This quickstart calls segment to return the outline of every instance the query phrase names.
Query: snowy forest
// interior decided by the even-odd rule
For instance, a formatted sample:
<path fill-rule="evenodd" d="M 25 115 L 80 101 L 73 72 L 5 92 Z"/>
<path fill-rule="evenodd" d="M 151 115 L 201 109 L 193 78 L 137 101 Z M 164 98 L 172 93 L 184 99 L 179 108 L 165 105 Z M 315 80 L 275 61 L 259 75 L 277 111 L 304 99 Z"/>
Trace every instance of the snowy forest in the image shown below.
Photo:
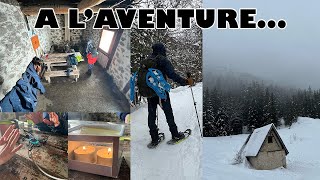
<path fill-rule="evenodd" d="M 145 58 L 152 53 L 152 45 L 155 43 L 160 42 L 164 43 L 167 49 L 167 56 L 173 65 L 177 73 L 183 77 L 186 77 L 186 72 L 191 72 L 192 76 L 196 82 L 202 82 L 202 30 L 195 25 L 190 29 L 179 29 L 181 28 L 173 29 L 138 29 L 136 20 L 131 31 L 131 71 L 136 72 L 140 66 L 139 62 Z M 143 0 L 135 4 L 136 8 L 185 8 L 189 7 L 194 8 L 201 7 L 201 0 L 196 1 L 186 0 Z M 174 83 L 172 87 L 175 87 Z"/>
<path fill-rule="evenodd" d="M 289 126 L 300 117 L 320 118 L 320 90 L 315 90 L 310 87 L 305 89 L 298 89 L 279 86 L 272 83 L 254 80 L 250 81 L 243 81 L 236 78 L 214 77 L 208 77 L 208 82 L 205 78 L 204 87 L 204 112 L 203 116 L 204 132 L 204 136 L 209 137 L 234 135 L 236 134 L 247 133 L 255 129 L 273 122 L 277 126 L 284 125 Z M 247 132 L 243 132 L 243 127 L 246 127 Z"/>

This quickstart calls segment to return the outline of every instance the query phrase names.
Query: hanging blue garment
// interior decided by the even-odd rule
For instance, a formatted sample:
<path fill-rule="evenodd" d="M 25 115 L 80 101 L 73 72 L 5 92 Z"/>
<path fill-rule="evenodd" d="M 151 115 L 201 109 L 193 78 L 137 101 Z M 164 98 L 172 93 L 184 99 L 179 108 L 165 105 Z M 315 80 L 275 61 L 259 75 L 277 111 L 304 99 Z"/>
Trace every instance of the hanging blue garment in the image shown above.
<path fill-rule="evenodd" d="M 6 94 L 5 98 L 3 98 L 0 102 L 1 111 L 4 112 L 32 112 L 36 110 L 37 102 L 37 95 L 38 89 L 42 95 L 45 91 L 45 89 L 41 82 L 41 80 L 34 67 L 33 63 L 30 63 L 26 70 L 26 72 L 22 74 L 22 78 L 18 80 L 16 84 L 9 93 Z"/>
<path fill-rule="evenodd" d="M 5 98 L 2 101 L 1 99 L 0 105 L 2 109 L 3 112 L 28 112 L 22 105 L 22 103 L 20 99 L 21 97 L 21 93 L 18 93 L 16 87 L 17 86 L 13 87 L 11 91 L 10 92 L 6 94 Z"/>
<path fill-rule="evenodd" d="M 135 72 L 130 78 L 130 101 L 133 103 L 135 100 L 136 88 L 137 72 Z"/>
<path fill-rule="evenodd" d="M 13 104 L 13 108 L 15 112 L 32 112 L 36 110 L 37 100 L 37 94 L 34 94 L 32 90 L 32 89 L 36 89 L 32 87 L 30 83 L 27 82 L 22 79 L 20 79 L 17 83 L 15 87 L 17 95 L 18 95 L 20 104 L 18 102 Z"/>
<path fill-rule="evenodd" d="M 10 100 L 10 95 L 12 91 L 10 91 L 0 102 L 1 113 L 2 112 L 13 112 L 13 108 L 11 103 Z"/>
<path fill-rule="evenodd" d="M 33 87 L 38 89 L 39 90 L 41 94 L 45 93 L 45 89 L 41 81 L 40 76 L 39 76 L 34 68 L 34 67 L 33 63 L 30 63 L 25 73 L 24 72 L 25 76 L 24 79 L 27 80 L 28 78 L 28 82 L 30 82 Z"/>

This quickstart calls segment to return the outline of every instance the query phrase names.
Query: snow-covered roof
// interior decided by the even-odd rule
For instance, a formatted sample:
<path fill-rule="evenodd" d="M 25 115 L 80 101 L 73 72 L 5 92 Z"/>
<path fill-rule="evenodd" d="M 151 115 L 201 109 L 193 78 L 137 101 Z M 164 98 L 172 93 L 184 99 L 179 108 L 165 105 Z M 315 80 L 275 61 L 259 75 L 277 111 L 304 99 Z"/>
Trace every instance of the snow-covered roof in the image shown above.
<path fill-rule="evenodd" d="M 248 137 L 249 139 L 244 150 L 244 155 L 247 157 L 253 157 L 257 156 L 264 142 L 264 141 L 271 130 L 273 129 L 276 135 L 286 152 L 287 155 L 288 153 L 288 151 L 284 144 L 275 127 L 273 124 L 269 124 L 260 128 L 255 129 L 252 134 Z"/>

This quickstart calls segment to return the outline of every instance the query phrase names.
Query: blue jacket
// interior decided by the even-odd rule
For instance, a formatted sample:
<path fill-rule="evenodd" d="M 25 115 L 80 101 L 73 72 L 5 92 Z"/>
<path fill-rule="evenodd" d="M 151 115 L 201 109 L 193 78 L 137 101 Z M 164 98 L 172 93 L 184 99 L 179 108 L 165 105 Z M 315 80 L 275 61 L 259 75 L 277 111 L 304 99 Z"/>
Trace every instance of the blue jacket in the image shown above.
<path fill-rule="evenodd" d="M 34 67 L 33 63 L 30 63 L 22 77 L 16 84 L 9 93 L 5 94 L 7 95 L 0 101 L 1 112 L 32 112 L 36 110 L 37 100 L 37 93 L 40 89 L 40 93 L 44 93 L 45 89 L 41 82 L 41 80 Z"/>
<path fill-rule="evenodd" d="M 183 78 L 176 73 L 173 66 L 171 62 L 167 59 L 165 46 L 161 43 L 157 43 L 152 46 L 153 52 L 150 56 L 153 58 L 157 57 L 155 56 L 159 56 L 157 59 L 157 69 L 159 69 L 161 71 L 165 78 L 167 77 L 171 79 L 175 82 L 178 83 L 183 86 L 187 84 L 186 79 Z"/>

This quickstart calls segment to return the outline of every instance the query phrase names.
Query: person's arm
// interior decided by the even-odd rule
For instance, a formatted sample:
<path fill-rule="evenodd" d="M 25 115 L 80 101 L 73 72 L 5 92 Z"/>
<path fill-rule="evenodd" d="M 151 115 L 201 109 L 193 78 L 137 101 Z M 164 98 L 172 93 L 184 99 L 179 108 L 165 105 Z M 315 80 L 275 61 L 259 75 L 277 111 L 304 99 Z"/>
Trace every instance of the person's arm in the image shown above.
<path fill-rule="evenodd" d="M 176 73 L 172 64 L 169 60 L 165 59 L 163 62 L 165 63 L 164 66 L 165 73 L 168 77 L 169 78 L 173 80 L 174 82 L 178 83 L 183 86 L 187 85 L 187 80 L 183 78 Z"/>
<path fill-rule="evenodd" d="M 158 66 L 162 67 L 160 69 L 164 72 L 162 72 L 164 76 L 166 75 L 167 77 L 171 79 L 175 82 L 181 84 L 179 85 L 183 86 L 187 85 L 187 80 L 178 75 L 175 71 L 174 68 L 171 63 L 167 58 L 163 57 L 161 58 L 163 59 L 158 60 Z"/>

